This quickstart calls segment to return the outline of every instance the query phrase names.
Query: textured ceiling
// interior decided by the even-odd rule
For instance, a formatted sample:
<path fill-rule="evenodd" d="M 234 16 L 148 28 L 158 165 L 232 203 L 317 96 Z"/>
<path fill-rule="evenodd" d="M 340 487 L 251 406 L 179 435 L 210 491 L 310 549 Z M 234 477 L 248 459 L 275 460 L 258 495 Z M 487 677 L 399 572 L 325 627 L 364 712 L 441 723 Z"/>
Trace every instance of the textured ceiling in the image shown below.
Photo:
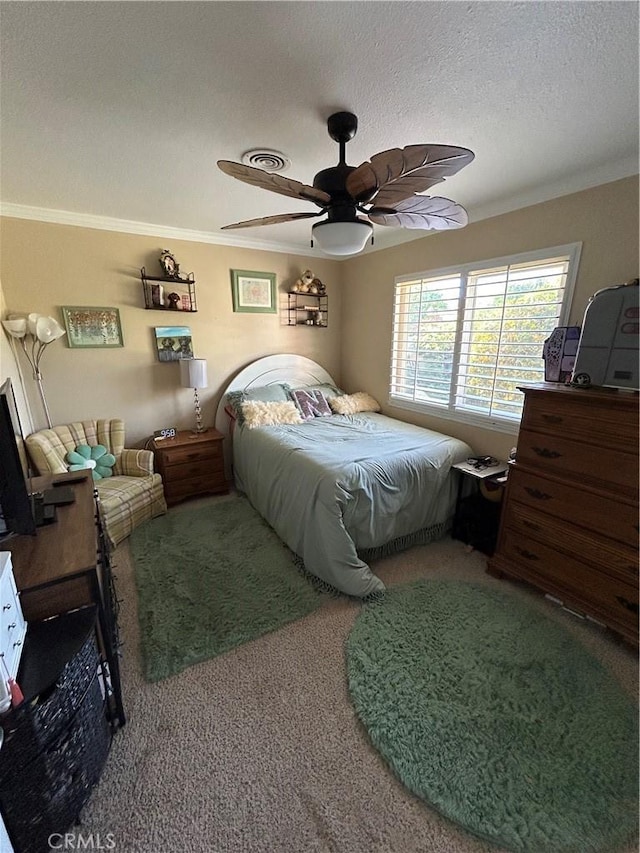
<path fill-rule="evenodd" d="M 473 149 L 476 161 L 433 191 L 463 204 L 474 220 L 632 174 L 638 171 L 638 5 L 634 2 L 1 2 L 0 6 L 2 142 L 1 196 L 4 213 L 74 221 L 108 225 L 110 219 L 129 220 L 132 231 L 149 224 L 214 242 L 308 251 L 311 224 L 303 222 L 220 233 L 225 223 L 286 212 L 313 210 L 313 206 L 237 182 L 216 169 L 217 159 L 239 160 L 246 149 L 262 147 L 280 150 L 292 161 L 285 175 L 310 184 L 315 173 L 337 162 L 338 148 L 326 133 L 326 117 L 335 110 L 351 110 L 359 116 L 359 133 L 347 147 L 347 161 L 356 166 L 381 150 L 419 143 L 453 144 Z M 423 237 L 425 232 L 375 227 L 377 247 Z"/>

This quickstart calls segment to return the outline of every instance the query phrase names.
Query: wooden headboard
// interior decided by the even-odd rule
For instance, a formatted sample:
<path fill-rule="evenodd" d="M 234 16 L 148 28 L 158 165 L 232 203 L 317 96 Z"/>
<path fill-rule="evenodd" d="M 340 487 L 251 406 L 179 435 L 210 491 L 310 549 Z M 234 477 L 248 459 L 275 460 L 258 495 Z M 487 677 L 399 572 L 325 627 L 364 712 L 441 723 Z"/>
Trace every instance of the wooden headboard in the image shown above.
<path fill-rule="evenodd" d="M 229 436 L 229 418 L 224 409 L 226 402 L 226 394 L 232 391 L 244 390 L 281 382 L 285 382 L 293 386 L 298 386 L 328 383 L 335 384 L 334 380 L 329 373 L 312 359 L 294 354 L 279 354 L 258 359 L 239 371 L 224 390 L 217 409 L 215 423 L 216 429 L 225 436 Z"/>

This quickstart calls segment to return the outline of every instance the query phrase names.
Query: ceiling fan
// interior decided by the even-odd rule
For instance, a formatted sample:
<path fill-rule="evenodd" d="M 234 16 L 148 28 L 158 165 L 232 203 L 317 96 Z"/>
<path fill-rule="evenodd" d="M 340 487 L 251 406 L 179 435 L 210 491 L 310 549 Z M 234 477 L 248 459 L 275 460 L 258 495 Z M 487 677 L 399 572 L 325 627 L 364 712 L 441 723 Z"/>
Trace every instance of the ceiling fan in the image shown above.
<path fill-rule="evenodd" d="M 455 174 L 474 159 L 474 153 L 469 149 L 444 145 L 415 145 L 380 152 L 357 167 L 348 166 L 345 159 L 346 143 L 356 135 L 358 118 L 351 112 L 336 112 L 327 121 L 328 135 L 340 145 L 339 164 L 316 173 L 312 186 L 254 167 L 225 160 L 218 161 L 217 165 L 225 173 L 239 180 L 286 196 L 307 200 L 318 206 L 321 211 L 288 213 L 247 220 L 224 226 L 225 230 L 274 224 L 328 215 L 324 221 L 313 225 L 311 246 L 314 238 L 325 253 L 333 255 L 351 255 L 362 250 L 373 233 L 371 222 L 385 226 L 398 226 L 411 229 L 442 230 L 464 227 L 468 221 L 467 212 L 461 205 L 440 196 L 431 197 L 418 194 Z M 358 215 L 365 214 L 369 222 Z"/>

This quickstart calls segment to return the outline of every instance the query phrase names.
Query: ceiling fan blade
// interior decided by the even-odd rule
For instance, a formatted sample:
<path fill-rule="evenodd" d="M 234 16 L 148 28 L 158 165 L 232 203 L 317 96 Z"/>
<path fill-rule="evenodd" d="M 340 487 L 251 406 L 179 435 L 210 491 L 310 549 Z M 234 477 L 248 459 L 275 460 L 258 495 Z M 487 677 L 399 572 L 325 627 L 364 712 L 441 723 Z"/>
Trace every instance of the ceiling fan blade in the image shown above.
<path fill-rule="evenodd" d="M 448 177 L 455 174 L 474 159 L 474 153 L 468 149 L 454 146 L 434 145 L 414 145 L 399 149 L 393 149 L 374 155 L 371 160 L 360 165 L 348 176 L 346 184 L 347 189 L 353 198 L 360 201 L 375 199 L 376 205 L 389 206 L 416 193 L 424 191 Z"/>
<path fill-rule="evenodd" d="M 329 195 L 323 191 L 289 178 L 259 169 L 230 161 L 221 160 L 216 163 L 220 169 L 227 174 L 246 183 L 266 189 L 289 197 L 305 199 L 324 207 L 330 203 L 331 199 Z"/>
<path fill-rule="evenodd" d="M 283 214 L 264 217 L 243 221 L 221 227 L 221 230 L 229 230 L 257 226 L 277 224 L 285 222 L 316 217 L 324 215 L 324 210 L 317 212 L 304 212 Z"/>
<path fill-rule="evenodd" d="M 414 196 L 395 205 L 395 209 L 389 208 L 382 208 L 375 206 L 366 213 L 375 224 L 390 226 L 397 226 L 412 229 L 435 230 L 444 230 L 463 227 L 468 223 L 468 215 L 466 210 L 460 205 L 448 199 L 440 197 Z"/>

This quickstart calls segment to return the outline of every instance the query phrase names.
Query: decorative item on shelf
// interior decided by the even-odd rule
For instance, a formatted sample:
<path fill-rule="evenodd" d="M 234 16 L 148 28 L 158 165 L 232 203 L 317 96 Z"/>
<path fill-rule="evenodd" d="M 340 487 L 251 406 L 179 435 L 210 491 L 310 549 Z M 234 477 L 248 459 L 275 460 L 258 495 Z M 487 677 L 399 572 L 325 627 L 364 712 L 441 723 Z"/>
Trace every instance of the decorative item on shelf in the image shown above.
<path fill-rule="evenodd" d="M 181 298 L 179 294 L 175 292 L 172 292 L 167 295 L 168 306 L 170 310 L 180 310 L 180 304 Z"/>
<path fill-rule="evenodd" d="M 180 277 L 179 270 L 179 265 L 170 251 L 165 249 L 161 254 L 159 260 L 164 276 L 170 279 L 177 279 Z"/>
<path fill-rule="evenodd" d="M 155 327 L 154 332 L 159 361 L 166 362 L 187 359 L 193 359 L 193 352 L 191 332 L 190 327 L 170 326 L 164 327 Z"/>
<path fill-rule="evenodd" d="M 182 387 L 193 388 L 194 392 L 194 402 L 196 426 L 193 434 L 200 434 L 207 431 L 205 426 L 203 428 L 200 404 L 198 394 L 198 389 L 208 387 L 207 372 L 207 363 L 205 359 L 190 358 L 180 362 L 180 375 Z"/>
<path fill-rule="evenodd" d="M 52 428 L 52 424 L 49 411 L 44 393 L 40 362 L 47 346 L 64 335 L 65 331 L 59 323 L 52 317 L 30 312 L 27 316 L 14 314 L 10 314 L 8 319 L 3 322 L 3 326 L 12 339 L 19 341 L 22 349 L 33 371 L 33 378 L 36 380 L 48 427 Z"/>

